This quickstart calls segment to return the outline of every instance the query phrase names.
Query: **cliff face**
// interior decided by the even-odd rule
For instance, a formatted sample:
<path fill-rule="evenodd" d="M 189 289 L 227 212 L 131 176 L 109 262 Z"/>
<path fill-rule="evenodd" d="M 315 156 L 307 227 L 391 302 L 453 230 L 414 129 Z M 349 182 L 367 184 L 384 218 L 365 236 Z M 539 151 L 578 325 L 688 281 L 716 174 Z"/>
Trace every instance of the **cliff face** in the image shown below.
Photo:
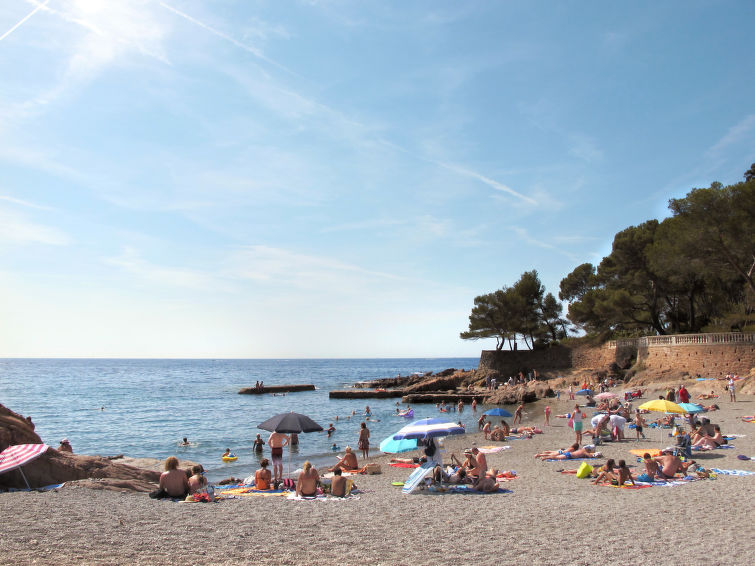
<path fill-rule="evenodd" d="M 77 455 L 57 451 L 51 447 L 38 458 L 23 466 L 23 472 L 32 488 L 78 480 L 91 479 L 101 480 L 91 486 L 100 488 L 139 491 L 149 491 L 155 488 L 155 483 L 159 480 L 160 472 L 151 471 L 113 462 L 105 457 Z M 28 419 L 0 405 L 0 451 L 5 450 L 8 446 L 20 444 L 42 444 L 42 440 L 34 431 L 34 424 Z M 21 474 L 15 469 L 0 475 L 0 488 L 25 488 L 26 485 Z"/>

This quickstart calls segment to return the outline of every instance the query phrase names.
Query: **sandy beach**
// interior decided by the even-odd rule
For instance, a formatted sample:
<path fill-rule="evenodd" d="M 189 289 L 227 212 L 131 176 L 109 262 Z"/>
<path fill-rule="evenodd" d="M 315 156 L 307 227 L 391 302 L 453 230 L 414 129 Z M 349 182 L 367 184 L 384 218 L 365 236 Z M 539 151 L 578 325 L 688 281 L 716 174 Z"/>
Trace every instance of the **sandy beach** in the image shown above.
<path fill-rule="evenodd" d="M 0 493 L 3 526 L 0 541 L 0 564 L 340 564 L 414 565 L 419 564 L 680 564 L 749 564 L 755 548 L 752 518 L 755 477 L 724 476 L 673 487 L 654 487 L 636 490 L 599 487 L 557 471 L 577 468 L 578 462 L 542 462 L 532 457 L 538 450 L 565 447 L 575 438 L 564 419 L 554 419 L 541 436 L 502 443 L 512 448 L 488 456 L 489 465 L 504 470 L 515 470 L 519 478 L 501 485 L 514 493 L 479 495 L 404 495 L 390 482 L 406 480 L 411 470 L 388 467 L 389 456 L 378 453 L 369 460 L 381 464 L 382 474 L 355 476 L 361 494 L 348 500 L 296 501 L 280 497 L 250 497 L 207 504 L 156 501 L 143 494 L 113 492 L 72 485 L 53 492 Z M 738 453 L 755 457 L 755 424 L 741 421 L 740 416 L 755 414 L 755 396 L 740 396 L 737 404 L 718 398 L 721 410 L 708 415 L 727 434 L 746 435 L 731 442 L 736 448 L 694 454 L 694 460 L 706 467 L 755 471 L 755 461 L 737 460 Z M 658 448 L 673 444 L 667 430 L 646 430 L 647 440 L 605 444 L 600 448 L 604 455 L 636 464 L 629 448 Z M 563 397 L 526 405 L 524 424 L 543 424 L 543 406 L 550 404 L 554 415 L 567 412 L 572 404 Z M 451 451 L 460 456 L 464 447 L 494 445 L 474 430 L 470 434 L 446 439 L 446 462 Z M 634 431 L 627 430 L 627 438 L 634 439 Z"/>

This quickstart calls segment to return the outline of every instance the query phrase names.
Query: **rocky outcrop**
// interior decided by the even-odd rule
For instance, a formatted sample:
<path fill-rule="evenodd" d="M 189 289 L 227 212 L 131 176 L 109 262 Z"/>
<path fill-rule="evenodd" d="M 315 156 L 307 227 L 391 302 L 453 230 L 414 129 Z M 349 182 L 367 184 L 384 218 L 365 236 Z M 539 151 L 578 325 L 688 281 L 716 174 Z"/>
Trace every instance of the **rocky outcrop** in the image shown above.
<path fill-rule="evenodd" d="M 473 377 L 474 372 L 459 371 L 454 369 L 449 369 L 434 375 L 426 377 L 414 384 L 404 388 L 404 393 L 407 395 L 415 393 L 428 392 L 436 392 L 453 391 L 469 382 Z"/>
<path fill-rule="evenodd" d="M 111 489 L 137 491 L 148 491 L 155 488 L 155 483 L 159 480 L 160 472 L 146 470 L 123 464 L 98 456 L 75 455 L 58 451 L 51 447 L 38 458 L 23 466 L 23 473 L 32 487 L 39 487 L 78 480 L 107 480 L 98 482 L 89 482 L 88 487 L 97 487 L 101 489 Z M 30 419 L 24 417 L 0 405 L 0 452 L 13 444 L 39 444 L 44 442 L 34 431 L 34 426 Z M 18 488 L 27 487 L 22 476 L 16 469 L 0 475 L 0 489 L 13 487 Z"/>

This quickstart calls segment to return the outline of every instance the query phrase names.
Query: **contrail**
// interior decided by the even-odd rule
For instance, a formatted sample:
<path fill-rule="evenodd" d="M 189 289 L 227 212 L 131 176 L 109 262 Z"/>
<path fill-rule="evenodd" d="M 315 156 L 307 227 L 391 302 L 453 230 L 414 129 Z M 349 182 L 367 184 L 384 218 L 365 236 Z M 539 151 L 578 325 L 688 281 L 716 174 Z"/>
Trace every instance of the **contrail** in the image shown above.
<path fill-rule="evenodd" d="M 42 4 L 38 4 L 30 13 L 23 18 L 0 37 L 0 41 L 4 40 L 7 37 L 14 31 L 24 23 L 38 11 L 46 6 L 49 0 L 45 0 Z"/>
<path fill-rule="evenodd" d="M 228 35 L 204 23 L 181 11 L 163 2 L 158 2 L 161 6 L 187 20 L 217 36 L 250 53 L 258 58 L 291 74 L 295 74 L 287 68 L 268 58 L 258 49 L 243 43 Z"/>

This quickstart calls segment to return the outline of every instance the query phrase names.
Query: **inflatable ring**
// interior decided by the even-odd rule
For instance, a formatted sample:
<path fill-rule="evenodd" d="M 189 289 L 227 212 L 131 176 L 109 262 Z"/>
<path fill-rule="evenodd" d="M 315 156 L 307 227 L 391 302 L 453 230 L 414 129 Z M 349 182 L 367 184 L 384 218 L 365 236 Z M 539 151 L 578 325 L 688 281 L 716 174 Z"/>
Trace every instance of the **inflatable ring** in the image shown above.
<path fill-rule="evenodd" d="M 237 460 L 239 458 L 236 456 L 222 456 L 222 460 L 225 462 L 232 462 Z"/>

